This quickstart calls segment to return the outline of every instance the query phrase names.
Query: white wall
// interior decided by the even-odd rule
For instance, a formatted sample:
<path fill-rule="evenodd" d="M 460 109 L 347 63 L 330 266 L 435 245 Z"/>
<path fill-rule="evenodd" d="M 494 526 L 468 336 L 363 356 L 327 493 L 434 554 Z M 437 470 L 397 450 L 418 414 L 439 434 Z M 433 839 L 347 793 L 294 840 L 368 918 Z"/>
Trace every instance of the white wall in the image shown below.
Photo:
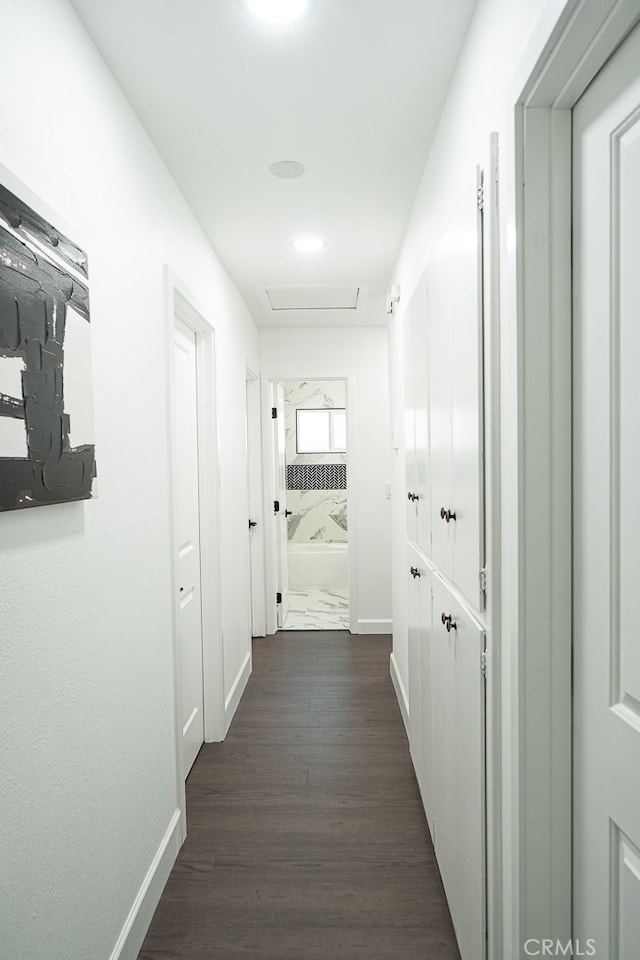
<path fill-rule="evenodd" d="M 61 217 L 61 226 L 89 252 L 99 498 L 91 502 L 18 511 L 0 515 L 0 701 L 1 753 L 0 954 L 12 960 L 107 960 L 176 809 L 178 794 L 175 757 L 170 578 L 164 265 L 169 264 L 215 324 L 218 374 L 222 569 L 222 621 L 225 643 L 225 684 L 227 693 L 249 651 L 247 507 L 244 439 L 245 359 L 258 367 L 257 332 L 247 310 L 94 49 L 66 0 L 4 0 L 0 8 L 0 76 L 3 90 L 0 123 L 0 157 L 10 172 L 0 179 L 15 190 L 12 173 Z"/>
<path fill-rule="evenodd" d="M 351 598 L 356 597 L 359 632 L 391 632 L 391 576 L 390 531 L 391 502 L 385 498 L 385 483 L 390 482 L 387 332 L 384 327 L 346 327 L 328 329 L 312 328 L 297 330 L 278 328 L 261 329 L 259 334 L 262 377 L 265 384 L 270 380 L 343 377 L 348 379 L 347 398 L 348 417 L 352 417 L 355 429 L 349 438 L 349 496 L 355 516 L 349 516 L 349 541 L 356 544 L 357 582 L 351 585 Z M 265 390 L 265 408 L 267 412 L 268 397 Z"/>
<path fill-rule="evenodd" d="M 400 283 L 405 307 L 433 248 L 444 231 L 450 212 L 459 199 L 459 185 L 466 172 L 477 164 L 488 166 L 490 132 L 498 131 L 500 144 L 501 254 L 501 319 L 502 544 L 502 569 L 491 574 L 501 578 L 503 635 L 499 655 L 502 663 L 503 763 L 504 843 L 503 878 L 504 887 L 502 944 L 505 958 L 520 956 L 518 921 L 518 890 L 517 753 L 518 722 L 517 683 L 518 601 L 518 429 L 518 337 L 516 300 L 516 250 L 514 232 L 516 204 L 515 136 L 514 131 L 515 104 L 530 70 L 543 49 L 566 6 L 566 0 L 479 0 L 426 167 L 391 283 Z M 402 563 L 405 535 L 403 511 L 395 510 L 393 524 L 394 581 L 393 586 L 394 651 L 404 684 L 407 680 L 406 593 Z M 395 504 L 399 504 L 404 486 L 402 455 L 402 325 L 398 314 L 390 322 L 391 411 L 393 432 L 400 446 L 393 477 Z"/>

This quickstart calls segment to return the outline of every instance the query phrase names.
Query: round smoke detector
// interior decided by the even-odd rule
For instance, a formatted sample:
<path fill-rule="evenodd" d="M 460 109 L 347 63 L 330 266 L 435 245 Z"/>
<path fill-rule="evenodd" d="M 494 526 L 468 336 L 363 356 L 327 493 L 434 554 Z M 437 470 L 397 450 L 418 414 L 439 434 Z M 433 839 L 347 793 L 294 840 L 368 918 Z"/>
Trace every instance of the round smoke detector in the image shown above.
<path fill-rule="evenodd" d="M 287 179 L 297 178 L 303 175 L 305 171 L 304 165 L 296 161 L 282 160 L 271 164 L 268 169 L 273 176 L 278 178 Z"/>

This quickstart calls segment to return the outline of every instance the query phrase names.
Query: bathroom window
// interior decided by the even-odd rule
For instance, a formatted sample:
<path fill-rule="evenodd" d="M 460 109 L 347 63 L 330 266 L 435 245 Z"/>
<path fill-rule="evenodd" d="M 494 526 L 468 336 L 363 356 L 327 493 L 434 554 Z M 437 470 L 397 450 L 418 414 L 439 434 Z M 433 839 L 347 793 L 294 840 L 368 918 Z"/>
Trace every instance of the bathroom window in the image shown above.
<path fill-rule="evenodd" d="M 296 409 L 296 447 L 297 453 L 331 453 L 346 452 L 346 412 L 344 408 L 327 408 L 323 409 Z"/>

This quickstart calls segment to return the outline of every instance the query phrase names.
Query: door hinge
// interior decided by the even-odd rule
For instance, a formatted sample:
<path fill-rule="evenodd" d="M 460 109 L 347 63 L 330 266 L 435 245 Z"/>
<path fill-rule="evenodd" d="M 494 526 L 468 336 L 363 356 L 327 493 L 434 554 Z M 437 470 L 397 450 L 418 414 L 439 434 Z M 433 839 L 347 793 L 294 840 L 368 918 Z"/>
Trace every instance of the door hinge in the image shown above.
<path fill-rule="evenodd" d="M 478 209 L 483 210 L 484 208 L 484 186 L 480 185 L 477 190 L 477 203 Z"/>
<path fill-rule="evenodd" d="M 279 500 L 274 500 L 274 513 L 279 513 L 280 509 L 280 504 Z"/>
<path fill-rule="evenodd" d="M 479 579 L 480 589 L 483 593 L 487 593 L 487 570 L 485 566 L 480 571 L 479 575 Z"/>
<path fill-rule="evenodd" d="M 486 678 L 487 674 L 488 660 L 488 656 L 486 651 L 481 652 L 481 671 L 482 675 Z"/>
<path fill-rule="evenodd" d="M 396 305 L 400 302 L 401 296 L 400 284 L 395 284 L 387 296 L 387 315 L 394 316 Z"/>
<path fill-rule="evenodd" d="M 276 595 L 276 602 L 277 604 L 281 604 L 282 602 L 282 594 L 281 592 L 277 592 Z"/>
<path fill-rule="evenodd" d="M 277 419 L 278 414 L 277 409 L 277 407 L 272 407 L 271 410 L 271 415 L 272 419 Z"/>

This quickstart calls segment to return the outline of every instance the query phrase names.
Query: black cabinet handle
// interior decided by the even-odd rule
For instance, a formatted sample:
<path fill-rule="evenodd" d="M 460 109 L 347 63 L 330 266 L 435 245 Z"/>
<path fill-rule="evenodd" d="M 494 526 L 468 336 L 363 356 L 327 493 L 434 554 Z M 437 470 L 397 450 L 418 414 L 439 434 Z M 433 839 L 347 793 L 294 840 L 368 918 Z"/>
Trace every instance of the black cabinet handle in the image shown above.
<path fill-rule="evenodd" d="M 457 622 L 453 619 L 451 615 L 447 615 L 443 612 L 441 615 L 441 621 L 444 626 L 449 634 L 453 630 L 457 630 Z"/>
<path fill-rule="evenodd" d="M 408 492 L 408 500 L 412 502 L 418 501 L 419 499 L 419 495 L 413 492 Z"/>
<path fill-rule="evenodd" d="M 440 513 L 441 518 L 448 523 L 452 520 L 456 522 L 456 513 L 448 509 L 442 507 Z"/>
<path fill-rule="evenodd" d="M 287 517 L 293 515 L 293 511 L 286 509 L 285 509 L 284 513 L 285 517 Z"/>
<path fill-rule="evenodd" d="M 419 568 L 412 566 L 410 568 L 410 572 L 413 578 L 420 578 L 422 574 L 421 573 L 419 569 Z"/>

